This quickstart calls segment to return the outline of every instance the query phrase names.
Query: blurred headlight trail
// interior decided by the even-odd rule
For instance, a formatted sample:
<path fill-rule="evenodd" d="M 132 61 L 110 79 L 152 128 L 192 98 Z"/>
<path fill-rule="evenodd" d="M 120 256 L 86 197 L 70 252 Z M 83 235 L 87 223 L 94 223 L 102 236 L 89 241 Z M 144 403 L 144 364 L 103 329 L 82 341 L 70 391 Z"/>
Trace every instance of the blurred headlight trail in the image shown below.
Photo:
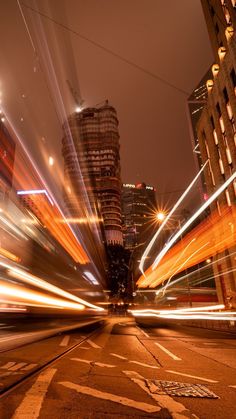
<path fill-rule="evenodd" d="M 80 298 L 74 295 L 55 286 L 44 280 L 13 266 L 12 266 L 7 263 L 0 261 L 0 266 L 1 266 L 8 269 L 8 274 L 12 277 L 19 279 L 23 282 L 27 283 L 34 286 L 48 291 L 66 298 L 93 309 L 103 311 L 103 309 Z"/>
<path fill-rule="evenodd" d="M 217 211 L 210 216 L 187 234 L 174 246 L 168 251 L 153 271 L 153 266 L 146 271 L 145 276 L 141 276 L 137 283 L 138 287 L 146 288 L 147 287 L 154 288 L 170 278 L 175 274 L 180 272 L 184 269 L 194 266 L 210 257 L 222 252 L 226 249 L 234 246 L 236 239 L 236 208 L 232 207 L 229 211 L 227 207 L 220 216 Z"/>
<path fill-rule="evenodd" d="M 6 298 L 8 303 L 17 304 L 17 303 L 24 304 L 31 306 L 36 306 L 40 305 L 42 307 L 53 307 L 65 309 L 80 310 L 84 310 L 85 306 L 81 304 L 75 303 L 61 299 L 51 297 L 47 295 L 15 285 L 11 284 L 7 284 L 3 281 L 0 281 L 0 291 L 1 299 Z"/>

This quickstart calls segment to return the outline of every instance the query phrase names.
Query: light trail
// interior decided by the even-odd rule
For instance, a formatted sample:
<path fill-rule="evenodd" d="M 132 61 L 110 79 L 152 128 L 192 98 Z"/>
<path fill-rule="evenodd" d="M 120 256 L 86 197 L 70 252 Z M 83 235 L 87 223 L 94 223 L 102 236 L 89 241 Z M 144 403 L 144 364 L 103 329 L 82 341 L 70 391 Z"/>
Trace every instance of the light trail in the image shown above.
<path fill-rule="evenodd" d="M 104 309 L 99 307 L 84 300 L 68 292 L 63 290 L 58 287 L 51 284 L 46 281 L 31 274 L 27 273 L 20 269 L 6 263 L 0 261 L 0 266 L 1 266 L 8 269 L 8 274 L 13 277 L 19 279 L 24 282 L 34 286 L 51 292 L 57 295 L 59 295 L 83 305 L 89 307 L 98 311 L 103 311 Z"/>
<path fill-rule="evenodd" d="M 75 303 L 61 299 L 51 297 L 45 294 L 22 288 L 22 287 L 10 284 L 6 285 L 3 281 L 0 281 L 0 293 L 1 297 L 5 297 L 13 299 L 12 302 L 18 301 L 16 302 L 20 301 L 30 306 L 31 302 L 37 305 L 37 302 L 43 306 L 59 308 L 64 308 L 82 311 L 85 307 L 81 304 Z"/>
<path fill-rule="evenodd" d="M 228 207 L 219 215 L 217 210 L 204 220 L 188 233 L 166 253 L 158 266 L 153 271 L 151 266 L 146 272 L 145 276 L 141 276 L 138 280 L 137 284 L 139 288 L 149 287 L 154 288 L 170 278 L 177 272 L 173 270 L 173 266 L 176 265 L 176 257 L 178 260 L 178 264 L 179 272 L 181 272 L 180 266 L 184 263 L 185 270 L 186 269 L 206 260 L 217 254 L 221 253 L 226 249 L 234 248 L 233 247 L 236 241 L 236 228 L 232 229 L 232 225 L 236 227 L 236 207 L 228 208 Z M 183 254 L 183 249 L 187 249 L 182 259 L 179 255 Z M 191 247 L 188 245 L 192 239 Z M 192 238 L 197 238 L 193 242 Z"/>
<path fill-rule="evenodd" d="M 166 245 L 158 255 L 155 260 L 152 266 L 152 270 L 154 270 L 160 262 L 161 260 L 167 252 L 178 239 L 197 218 L 202 214 L 204 210 L 208 208 L 212 202 L 214 202 L 217 197 L 225 190 L 236 177 L 236 172 L 234 172 L 224 183 L 224 184 L 220 186 L 216 192 L 199 208 L 195 213 L 180 229 L 174 236 Z"/>
<path fill-rule="evenodd" d="M 205 168 L 208 163 L 208 159 L 201 169 L 193 180 L 189 185 L 181 196 L 175 204 L 171 211 L 169 213 L 161 224 L 159 228 L 151 240 L 144 252 L 141 258 L 140 265 L 139 263 L 139 268 L 143 275 L 145 276 L 143 269 L 145 260 L 154 244 L 164 227 L 168 221 L 175 211 L 179 206 L 191 189 Z"/>

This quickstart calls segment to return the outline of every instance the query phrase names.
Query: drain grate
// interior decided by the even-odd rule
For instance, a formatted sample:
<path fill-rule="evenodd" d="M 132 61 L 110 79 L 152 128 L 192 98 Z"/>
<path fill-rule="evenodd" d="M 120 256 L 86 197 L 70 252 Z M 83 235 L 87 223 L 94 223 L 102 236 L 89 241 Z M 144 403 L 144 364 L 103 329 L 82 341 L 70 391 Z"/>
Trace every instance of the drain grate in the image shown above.
<path fill-rule="evenodd" d="M 173 381 L 146 380 L 146 383 L 151 393 L 174 396 L 187 397 L 211 398 L 215 399 L 220 398 L 206 387 L 200 384 L 196 384 L 184 383 Z"/>

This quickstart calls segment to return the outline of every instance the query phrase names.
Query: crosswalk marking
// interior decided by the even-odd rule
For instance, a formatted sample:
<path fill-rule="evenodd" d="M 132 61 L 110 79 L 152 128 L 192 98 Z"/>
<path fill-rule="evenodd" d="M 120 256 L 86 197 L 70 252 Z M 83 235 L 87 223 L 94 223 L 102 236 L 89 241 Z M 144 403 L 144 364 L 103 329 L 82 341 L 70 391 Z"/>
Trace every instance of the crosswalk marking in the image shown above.
<path fill-rule="evenodd" d="M 5 369 L 7 369 L 11 367 L 17 363 L 14 362 L 9 362 L 4 365 L 0 367 L 2 368 Z"/>
<path fill-rule="evenodd" d="M 27 371 L 37 366 L 38 364 L 35 363 L 34 365 L 33 363 L 28 365 L 27 365 L 20 370 L 25 371 Z"/>
<path fill-rule="evenodd" d="M 10 371 L 15 371 L 20 369 L 20 368 L 25 366 L 26 365 L 28 364 L 25 362 L 20 362 L 22 363 L 17 363 L 17 364 L 7 369 Z"/>

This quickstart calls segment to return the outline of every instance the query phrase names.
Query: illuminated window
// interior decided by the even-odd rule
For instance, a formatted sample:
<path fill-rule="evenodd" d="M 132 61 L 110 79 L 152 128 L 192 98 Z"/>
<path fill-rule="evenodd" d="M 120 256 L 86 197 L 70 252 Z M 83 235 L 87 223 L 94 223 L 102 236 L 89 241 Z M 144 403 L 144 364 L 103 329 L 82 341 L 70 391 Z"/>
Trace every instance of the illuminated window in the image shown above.
<path fill-rule="evenodd" d="M 214 128 L 213 135 L 215 142 L 216 146 L 218 143 L 218 139 L 217 134 L 215 129 Z"/>
<path fill-rule="evenodd" d="M 227 145 L 226 150 L 226 154 L 229 165 L 230 164 L 232 163 L 232 159 L 229 147 Z"/>
<path fill-rule="evenodd" d="M 226 188 L 225 194 L 228 206 L 231 206 L 231 202 L 229 192 Z"/>
<path fill-rule="evenodd" d="M 225 129 L 224 122 L 222 116 L 219 118 L 219 121 L 222 133 L 226 132 L 225 131 Z"/>
<path fill-rule="evenodd" d="M 232 109 L 229 101 L 226 106 L 228 115 L 230 120 L 233 118 L 233 114 Z"/>
<path fill-rule="evenodd" d="M 219 160 L 219 165 L 221 173 L 222 174 L 226 173 L 224 172 L 224 168 L 223 163 L 221 157 Z"/>

